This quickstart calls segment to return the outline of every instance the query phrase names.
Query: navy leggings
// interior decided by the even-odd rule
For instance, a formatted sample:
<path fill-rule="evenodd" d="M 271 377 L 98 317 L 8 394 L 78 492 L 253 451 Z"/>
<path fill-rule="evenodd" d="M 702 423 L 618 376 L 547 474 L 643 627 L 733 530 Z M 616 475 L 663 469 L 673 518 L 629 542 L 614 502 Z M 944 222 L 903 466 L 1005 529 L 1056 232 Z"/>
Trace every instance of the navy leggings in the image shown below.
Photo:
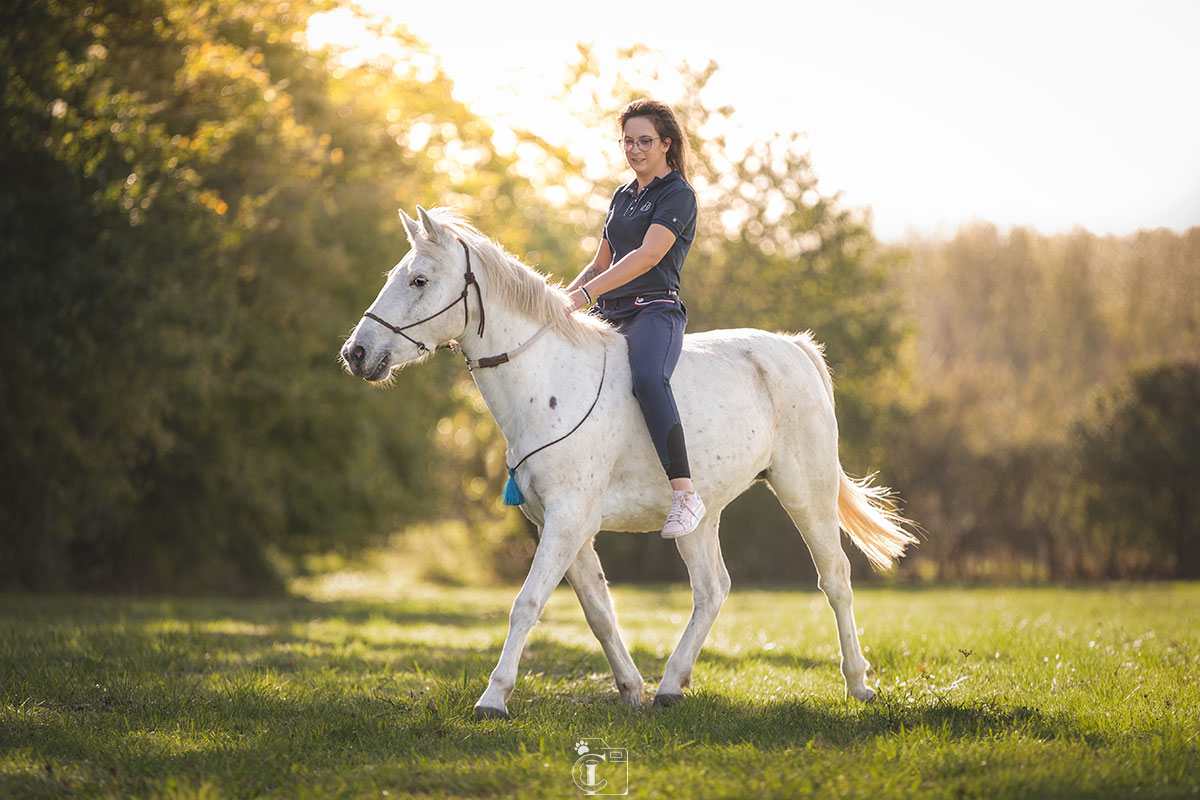
<path fill-rule="evenodd" d="M 639 403 L 657 453 L 669 479 L 691 478 L 683 430 L 669 381 L 680 356 L 686 319 L 686 309 L 677 296 L 653 296 L 603 301 L 593 311 L 611 323 L 626 337 L 632 376 L 633 392 Z"/>

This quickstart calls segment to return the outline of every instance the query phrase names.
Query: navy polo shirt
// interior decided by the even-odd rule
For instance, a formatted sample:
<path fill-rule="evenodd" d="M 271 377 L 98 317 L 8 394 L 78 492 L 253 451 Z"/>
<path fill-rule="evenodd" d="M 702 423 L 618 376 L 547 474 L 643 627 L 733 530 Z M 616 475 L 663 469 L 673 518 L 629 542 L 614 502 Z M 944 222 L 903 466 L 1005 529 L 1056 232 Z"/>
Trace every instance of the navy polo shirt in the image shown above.
<path fill-rule="evenodd" d="M 616 190 L 611 202 L 603 236 L 610 244 L 613 265 L 641 245 L 651 224 L 661 224 L 676 234 L 675 242 L 657 265 L 628 283 L 600 296 L 605 299 L 634 296 L 654 291 L 679 290 L 681 268 L 695 236 L 697 213 L 697 203 L 694 191 L 676 170 L 665 177 L 655 177 L 640 194 L 636 179 Z"/>

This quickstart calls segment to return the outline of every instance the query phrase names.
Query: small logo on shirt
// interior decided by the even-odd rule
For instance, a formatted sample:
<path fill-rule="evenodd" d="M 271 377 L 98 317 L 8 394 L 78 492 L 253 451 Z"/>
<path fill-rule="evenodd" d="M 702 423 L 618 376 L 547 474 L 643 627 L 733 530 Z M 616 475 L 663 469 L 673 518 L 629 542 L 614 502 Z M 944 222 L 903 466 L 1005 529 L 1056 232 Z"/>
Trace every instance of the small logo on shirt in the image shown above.
<path fill-rule="evenodd" d="M 641 206 L 639 210 L 642 212 L 649 211 L 652 206 L 652 202 L 648 202 Z"/>

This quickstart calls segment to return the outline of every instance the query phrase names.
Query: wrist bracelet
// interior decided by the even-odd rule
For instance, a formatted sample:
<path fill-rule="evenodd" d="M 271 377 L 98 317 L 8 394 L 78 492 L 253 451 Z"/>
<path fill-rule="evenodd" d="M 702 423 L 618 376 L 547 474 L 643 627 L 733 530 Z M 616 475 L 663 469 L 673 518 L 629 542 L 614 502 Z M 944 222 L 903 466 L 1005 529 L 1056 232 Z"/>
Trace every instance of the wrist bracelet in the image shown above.
<path fill-rule="evenodd" d="M 588 307 L 594 302 L 590 294 L 587 290 L 586 287 L 581 285 L 579 289 L 583 294 L 587 302 Z"/>

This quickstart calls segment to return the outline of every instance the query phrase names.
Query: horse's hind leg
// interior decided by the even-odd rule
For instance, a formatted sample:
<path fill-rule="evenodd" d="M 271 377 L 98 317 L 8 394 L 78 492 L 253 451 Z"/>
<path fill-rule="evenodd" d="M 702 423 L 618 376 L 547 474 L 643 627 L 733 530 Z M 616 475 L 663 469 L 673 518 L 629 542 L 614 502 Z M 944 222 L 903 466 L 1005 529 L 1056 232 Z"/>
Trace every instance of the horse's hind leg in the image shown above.
<path fill-rule="evenodd" d="M 616 617 L 601 564 L 595 551 L 594 540 L 585 543 L 566 573 L 566 577 L 576 593 L 582 607 L 589 626 L 599 641 L 611 665 L 622 700 L 634 708 L 640 708 L 643 701 L 644 683 L 620 634 L 616 624 Z"/>
<path fill-rule="evenodd" d="M 682 699 L 682 689 L 689 685 L 695 661 L 730 588 L 730 580 L 721 554 L 718 535 L 720 510 L 710 510 L 695 531 L 676 540 L 676 545 L 687 567 L 693 592 L 693 612 L 687 626 L 667 664 L 655 697 L 655 705 L 668 706 Z"/>
<path fill-rule="evenodd" d="M 787 469 L 790 465 L 772 466 L 768 473 L 768 482 L 804 538 L 818 572 L 818 583 L 834 612 L 841 652 L 841 670 L 845 679 L 848 694 L 862 701 L 871 700 L 876 693 L 864 682 L 869 665 L 861 650 L 852 608 L 853 600 L 850 578 L 850 564 L 842 548 L 837 512 L 838 472 L 815 481 L 811 471 L 800 469 Z"/>

